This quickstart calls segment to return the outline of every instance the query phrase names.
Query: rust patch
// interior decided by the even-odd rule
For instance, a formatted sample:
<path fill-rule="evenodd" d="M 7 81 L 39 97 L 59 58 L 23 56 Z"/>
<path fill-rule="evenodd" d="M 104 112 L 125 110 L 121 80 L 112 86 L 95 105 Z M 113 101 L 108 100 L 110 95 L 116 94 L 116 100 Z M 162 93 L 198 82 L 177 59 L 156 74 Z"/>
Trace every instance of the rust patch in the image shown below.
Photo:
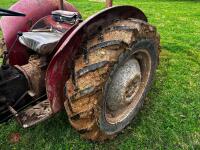
<path fill-rule="evenodd" d="M 39 97 L 45 90 L 45 76 L 47 64 L 46 59 L 45 57 L 37 58 L 39 57 L 35 56 L 31 58 L 30 57 L 29 63 L 23 66 L 20 66 L 16 65 L 16 69 L 17 68 L 24 73 L 26 77 L 29 84 L 31 96 L 35 97 Z"/>

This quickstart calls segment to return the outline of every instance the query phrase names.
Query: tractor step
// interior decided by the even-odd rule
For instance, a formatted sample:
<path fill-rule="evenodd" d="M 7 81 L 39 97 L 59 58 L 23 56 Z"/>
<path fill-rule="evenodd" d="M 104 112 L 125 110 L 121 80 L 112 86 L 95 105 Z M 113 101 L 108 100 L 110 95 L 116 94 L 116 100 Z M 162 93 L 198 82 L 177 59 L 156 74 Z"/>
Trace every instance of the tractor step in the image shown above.
<path fill-rule="evenodd" d="M 44 100 L 46 101 L 43 101 L 37 104 L 36 105 L 29 108 L 24 111 L 20 112 L 16 117 L 17 121 L 24 127 L 22 128 L 27 128 L 37 124 L 49 118 L 53 115 L 52 111 L 50 107 L 50 104 L 48 100 Z"/>

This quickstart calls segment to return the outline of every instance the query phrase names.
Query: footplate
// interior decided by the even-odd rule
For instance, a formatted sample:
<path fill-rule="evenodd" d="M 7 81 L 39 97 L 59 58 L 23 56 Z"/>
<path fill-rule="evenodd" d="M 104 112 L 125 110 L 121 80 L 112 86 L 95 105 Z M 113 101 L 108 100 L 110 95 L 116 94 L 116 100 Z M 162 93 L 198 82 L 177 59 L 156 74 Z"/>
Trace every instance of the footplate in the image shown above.
<path fill-rule="evenodd" d="M 51 107 L 50 109 L 50 104 L 48 100 L 44 100 L 46 101 L 43 101 L 39 103 L 34 106 L 27 109 L 26 110 L 19 113 L 17 117 L 16 115 L 17 121 L 24 127 L 22 128 L 27 128 L 32 126 L 45 120 L 51 117 L 53 113 L 52 112 Z"/>

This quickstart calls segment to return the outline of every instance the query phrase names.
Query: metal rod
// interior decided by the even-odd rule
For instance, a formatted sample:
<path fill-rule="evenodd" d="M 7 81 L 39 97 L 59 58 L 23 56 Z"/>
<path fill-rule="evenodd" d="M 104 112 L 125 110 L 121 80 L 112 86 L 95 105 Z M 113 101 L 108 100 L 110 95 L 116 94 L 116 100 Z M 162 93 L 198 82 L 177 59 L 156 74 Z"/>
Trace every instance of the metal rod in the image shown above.
<path fill-rule="evenodd" d="M 106 0 L 106 6 L 107 8 L 112 7 L 112 0 Z"/>
<path fill-rule="evenodd" d="M 17 75 L 17 76 L 10 78 L 1 82 L 0 81 L 0 86 L 1 86 L 7 83 L 17 79 L 20 78 L 20 75 Z"/>
<path fill-rule="evenodd" d="M 8 106 L 9 111 L 12 113 L 16 120 L 20 125 L 22 125 L 22 121 L 20 120 L 18 112 L 12 107 L 10 106 Z"/>
<path fill-rule="evenodd" d="M 0 16 L 27 16 L 25 14 L 13 11 L 0 8 Z"/>
<path fill-rule="evenodd" d="M 23 110 L 32 105 L 36 105 L 34 104 L 39 101 L 39 100 L 44 98 L 48 95 L 45 94 L 40 97 L 36 99 L 22 107 L 15 111 L 18 112 L 19 112 L 19 113 Z M 3 119 L 3 121 L 0 121 L 0 123 L 2 123 L 6 121 L 8 119 L 14 116 L 12 113 L 11 115 L 10 115 Z M 8 110 L 1 112 L 0 113 L 0 114 L 7 113 L 5 112 L 10 111 L 9 107 Z"/>
<path fill-rule="evenodd" d="M 64 10 L 64 4 L 63 0 L 60 0 L 60 4 L 59 6 L 60 8 L 58 9 L 63 10 Z"/>

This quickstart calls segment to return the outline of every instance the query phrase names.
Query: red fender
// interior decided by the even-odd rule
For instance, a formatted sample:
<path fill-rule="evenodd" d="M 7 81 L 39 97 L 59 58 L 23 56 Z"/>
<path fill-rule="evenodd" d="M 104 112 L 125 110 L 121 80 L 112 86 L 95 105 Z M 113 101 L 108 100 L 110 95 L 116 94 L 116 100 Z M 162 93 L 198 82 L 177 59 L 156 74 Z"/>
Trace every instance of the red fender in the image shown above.
<path fill-rule="evenodd" d="M 17 37 L 17 33 L 20 32 L 25 32 L 29 30 L 36 21 L 45 16 L 50 15 L 53 10 L 55 10 L 59 9 L 59 0 L 20 0 L 12 6 L 11 5 L 10 10 L 16 11 L 19 12 L 26 14 L 26 17 L 3 17 L 0 21 L 0 25 L 3 32 L 3 36 L 7 47 L 9 51 L 9 63 L 12 65 L 23 65 L 27 63 L 28 61 L 28 57 L 29 57 L 26 51 L 26 47 L 22 46 L 17 40 L 15 45 L 13 46 Z M 77 11 L 74 6 L 67 2 L 65 2 L 64 5 L 65 10 L 73 11 Z"/>
<path fill-rule="evenodd" d="M 48 67 L 48 68 L 46 76 L 46 86 L 48 99 L 50 103 L 53 112 L 55 113 L 59 111 L 63 108 L 65 96 L 64 95 L 64 87 L 67 80 L 69 79 L 70 75 L 70 69 L 74 58 L 80 47 L 81 42 L 88 36 L 98 32 L 98 30 L 110 22 L 115 19 L 120 19 L 135 18 L 147 21 L 147 19 L 143 12 L 137 8 L 130 6 L 115 6 L 117 7 L 108 8 L 96 14 L 89 18 L 78 26 L 68 37 L 63 43 L 60 47 L 57 52 L 52 59 Z"/>

